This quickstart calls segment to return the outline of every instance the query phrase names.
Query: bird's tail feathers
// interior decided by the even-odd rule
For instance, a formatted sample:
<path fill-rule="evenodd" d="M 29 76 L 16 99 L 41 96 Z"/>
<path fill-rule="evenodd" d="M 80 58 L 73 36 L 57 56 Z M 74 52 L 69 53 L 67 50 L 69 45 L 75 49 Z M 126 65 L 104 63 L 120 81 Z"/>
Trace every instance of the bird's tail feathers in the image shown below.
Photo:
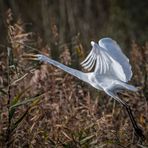
<path fill-rule="evenodd" d="M 135 92 L 138 91 L 138 87 L 137 89 L 135 86 L 127 84 L 123 82 L 120 82 L 120 85 L 124 88 L 131 91 Z"/>

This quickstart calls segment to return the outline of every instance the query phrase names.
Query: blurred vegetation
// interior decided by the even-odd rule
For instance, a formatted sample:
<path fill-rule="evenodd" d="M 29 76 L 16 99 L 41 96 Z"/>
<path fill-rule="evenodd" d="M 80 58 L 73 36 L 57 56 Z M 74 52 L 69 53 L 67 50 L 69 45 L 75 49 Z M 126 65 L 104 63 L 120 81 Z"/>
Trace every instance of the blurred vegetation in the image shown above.
<path fill-rule="evenodd" d="M 80 147 L 84 148 L 95 147 L 113 148 L 117 147 L 148 147 L 148 109 L 147 105 L 148 91 L 148 45 L 147 41 L 148 31 L 147 23 L 148 17 L 148 4 L 146 1 L 130 0 L 119 1 L 115 0 L 88 0 L 78 1 L 62 0 L 58 1 L 48 0 L 27 1 L 9 0 L 0 0 L 0 30 L 1 34 L 0 43 L 0 147 L 66 147 L 73 148 Z M 21 56 L 26 53 L 42 53 L 51 57 L 67 65 L 80 69 L 78 64 L 90 50 L 90 46 L 89 41 L 94 40 L 96 41 L 105 36 L 109 36 L 116 40 L 124 49 L 130 59 L 133 69 L 133 74 L 132 84 L 139 87 L 138 93 L 125 92 L 120 96 L 131 106 L 137 121 L 143 130 L 147 139 L 142 143 L 134 136 L 132 127 L 126 114 L 118 103 L 114 102 L 106 95 L 90 87 L 82 82 L 60 70 L 52 66 L 37 62 L 24 60 Z"/>
<path fill-rule="evenodd" d="M 11 7 L 15 19 L 21 18 L 25 24 L 27 31 L 32 31 L 38 34 L 43 38 L 44 42 L 52 47 L 53 51 L 53 56 L 57 57 L 57 51 L 60 50 L 60 45 L 64 43 L 75 43 L 75 37 L 79 36 L 79 38 L 84 45 L 85 48 L 88 49 L 91 40 L 97 40 L 104 36 L 109 36 L 121 43 L 122 47 L 128 47 L 133 39 L 138 43 L 143 44 L 147 41 L 148 31 L 147 23 L 148 17 L 148 1 L 130 0 L 119 1 L 117 0 L 85 0 L 79 1 L 77 0 L 73 1 L 59 0 L 61 1 L 49 0 L 41 0 L 33 1 L 25 0 L 27 1 L 11 0 L 1 0 L 0 5 L 1 16 L 0 19 L 0 30 L 2 31 L 1 35 L 4 36 L 0 41 L 6 42 L 6 29 L 4 26 L 6 10 Z"/>

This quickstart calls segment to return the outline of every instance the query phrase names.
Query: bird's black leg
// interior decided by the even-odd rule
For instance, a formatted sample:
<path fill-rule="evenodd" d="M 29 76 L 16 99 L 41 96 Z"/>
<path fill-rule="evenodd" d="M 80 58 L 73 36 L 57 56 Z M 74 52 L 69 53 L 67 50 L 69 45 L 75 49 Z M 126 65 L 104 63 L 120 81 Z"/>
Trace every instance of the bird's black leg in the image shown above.
<path fill-rule="evenodd" d="M 144 137 L 142 129 L 138 126 L 136 121 L 132 113 L 132 112 L 131 108 L 127 105 L 127 103 L 120 99 L 121 100 L 116 100 L 118 101 L 124 106 L 128 114 L 133 126 L 135 133 L 136 136 L 140 138 L 142 139 L 140 140 L 144 140 L 145 139 L 145 135 Z"/>
<path fill-rule="evenodd" d="M 143 140 L 145 139 L 145 135 L 144 137 L 142 129 L 138 126 L 136 121 L 129 106 L 127 104 L 123 104 L 129 116 L 133 126 L 136 136 L 140 137 L 142 141 Z"/>
<path fill-rule="evenodd" d="M 143 139 L 144 141 L 145 137 L 141 128 L 138 126 L 136 121 L 132 113 L 132 111 L 130 107 L 128 106 L 126 102 L 122 100 L 116 95 L 112 92 L 110 91 L 106 91 L 107 95 L 108 94 L 116 100 L 121 104 L 123 105 L 127 112 L 129 116 L 132 123 L 133 129 L 134 127 L 135 135 L 140 138 L 141 138 L 142 141 Z"/>

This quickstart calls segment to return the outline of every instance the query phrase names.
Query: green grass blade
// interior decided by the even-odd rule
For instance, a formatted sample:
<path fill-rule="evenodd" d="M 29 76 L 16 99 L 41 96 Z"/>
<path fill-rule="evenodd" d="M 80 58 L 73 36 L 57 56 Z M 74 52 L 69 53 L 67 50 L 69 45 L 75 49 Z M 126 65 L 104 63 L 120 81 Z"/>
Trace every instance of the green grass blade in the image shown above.
<path fill-rule="evenodd" d="M 11 120 L 12 119 L 16 109 L 15 107 L 11 107 L 13 106 L 18 103 L 18 102 L 22 96 L 30 87 L 31 86 L 28 87 L 23 91 L 12 99 L 9 110 L 9 119 Z"/>
<path fill-rule="evenodd" d="M 15 130 L 21 122 L 25 117 L 27 114 L 30 108 L 28 108 L 20 118 L 12 125 L 11 132 Z"/>
<path fill-rule="evenodd" d="M 22 105 L 24 105 L 37 99 L 39 98 L 36 97 L 34 98 L 28 99 L 21 102 L 15 104 L 10 107 L 10 109 L 12 109 L 13 111 L 13 109 Z"/>
<path fill-rule="evenodd" d="M 22 103 L 14 107 L 18 107 L 20 105 L 23 105 L 29 102 L 33 102 L 32 103 L 28 108 L 18 120 L 12 125 L 11 132 L 14 130 L 15 130 L 25 117 L 30 109 L 38 103 L 40 101 L 36 98 L 38 97 L 28 100 L 22 102 L 25 102 L 22 104 Z M 13 109 L 13 108 L 12 107 L 12 109 Z"/>

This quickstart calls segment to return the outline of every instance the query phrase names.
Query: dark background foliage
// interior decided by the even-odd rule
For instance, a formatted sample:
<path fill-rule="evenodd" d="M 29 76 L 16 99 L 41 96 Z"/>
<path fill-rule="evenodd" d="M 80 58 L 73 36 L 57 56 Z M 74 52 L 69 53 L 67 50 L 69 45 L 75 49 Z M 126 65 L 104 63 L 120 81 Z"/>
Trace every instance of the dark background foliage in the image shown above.
<path fill-rule="evenodd" d="M 4 22 L 3 18 L 5 15 L 7 8 L 11 8 L 15 19 L 20 17 L 26 24 L 27 30 L 30 30 L 40 34 L 44 39 L 46 43 L 53 47 L 62 43 L 69 42 L 76 36 L 80 34 L 80 38 L 87 49 L 89 46 L 90 40 L 98 41 L 101 37 L 108 36 L 112 37 L 116 40 L 124 47 L 129 47 L 131 41 L 135 40 L 143 45 L 147 39 L 148 33 L 147 21 L 148 19 L 148 9 L 147 11 L 148 3 L 146 0 L 141 1 L 137 0 L 126 0 L 122 1 L 114 0 L 83 0 L 81 1 L 77 0 L 73 1 L 59 0 L 41 0 L 33 1 L 25 0 L 27 1 L 11 0 L 1 0 L 0 4 L 1 12 L 0 30 L 2 31 L 1 36 L 2 36 L 1 41 L 5 41 Z M 53 35 L 56 30 L 57 35 Z"/>

